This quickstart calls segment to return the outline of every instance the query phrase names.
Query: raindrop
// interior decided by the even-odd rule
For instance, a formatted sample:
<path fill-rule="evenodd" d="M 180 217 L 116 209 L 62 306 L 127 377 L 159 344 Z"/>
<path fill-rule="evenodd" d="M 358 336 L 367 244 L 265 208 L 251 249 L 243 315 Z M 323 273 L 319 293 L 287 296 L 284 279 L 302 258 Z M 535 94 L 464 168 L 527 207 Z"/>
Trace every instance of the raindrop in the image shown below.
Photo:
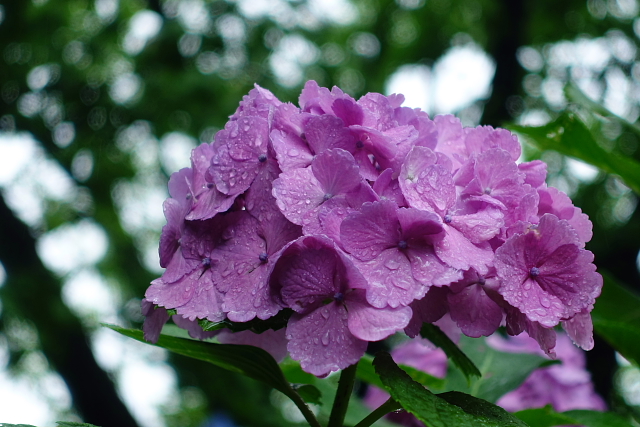
<path fill-rule="evenodd" d="M 395 261 L 397 260 L 390 259 L 386 261 L 384 265 L 389 269 L 392 270 L 397 270 L 400 266 L 399 262 Z"/>
<path fill-rule="evenodd" d="M 329 336 L 329 332 L 327 331 L 322 337 L 322 344 L 326 346 L 329 345 L 330 338 Z"/>
<path fill-rule="evenodd" d="M 291 149 L 288 151 L 288 155 L 291 157 L 297 157 L 299 155 L 299 151 L 296 149 Z"/>

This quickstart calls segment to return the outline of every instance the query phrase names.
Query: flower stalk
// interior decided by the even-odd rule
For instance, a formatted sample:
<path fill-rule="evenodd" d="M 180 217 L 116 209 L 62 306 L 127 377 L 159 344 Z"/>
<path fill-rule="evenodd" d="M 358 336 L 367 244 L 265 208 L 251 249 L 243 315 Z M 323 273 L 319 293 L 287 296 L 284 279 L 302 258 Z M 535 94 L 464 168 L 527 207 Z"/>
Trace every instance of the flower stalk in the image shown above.
<path fill-rule="evenodd" d="M 356 363 L 344 369 L 341 373 L 336 394 L 329 421 L 328 427 L 342 427 L 352 393 L 356 375 L 357 367 L 357 363 Z"/>

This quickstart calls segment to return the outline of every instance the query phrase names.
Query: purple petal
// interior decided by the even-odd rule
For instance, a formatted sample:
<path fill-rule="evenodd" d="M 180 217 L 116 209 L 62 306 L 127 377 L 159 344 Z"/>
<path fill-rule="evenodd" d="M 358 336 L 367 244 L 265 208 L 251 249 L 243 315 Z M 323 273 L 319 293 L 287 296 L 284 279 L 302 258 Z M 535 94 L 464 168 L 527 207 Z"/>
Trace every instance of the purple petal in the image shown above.
<path fill-rule="evenodd" d="M 400 226 L 396 213 L 397 207 L 392 201 L 384 200 L 379 202 L 365 203 L 359 212 L 351 214 L 341 223 L 341 241 L 349 253 L 361 261 L 368 261 L 377 257 L 386 249 L 396 247 L 400 239 Z"/>
<path fill-rule="evenodd" d="M 280 167 L 282 171 L 289 171 L 293 169 L 306 167 L 310 165 L 313 159 L 313 154 L 307 143 L 297 135 L 279 130 L 273 130 L 270 135 L 274 150 Z"/>
<path fill-rule="evenodd" d="M 328 115 L 314 116 L 309 119 L 305 127 L 305 137 L 314 154 L 317 155 L 329 149 L 338 148 L 351 152 L 356 149 L 356 140 L 344 123 L 339 117 Z"/>
<path fill-rule="evenodd" d="M 153 303 L 145 298 L 143 298 L 141 302 L 141 310 L 145 318 L 143 325 L 143 335 L 145 340 L 152 343 L 156 343 L 158 340 L 162 329 L 170 317 L 168 314 L 166 309 L 162 307 L 155 307 Z"/>
<path fill-rule="evenodd" d="M 492 265 L 494 256 L 493 251 L 487 246 L 479 246 L 475 245 L 460 232 L 454 228 L 450 227 L 445 224 L 445 235 L 444 239 L 434 245 L 436 253 L 440 259 L 452 267 L 461 270 L 475 269 L 481 274 L 485 274 L 488 270 L 488 266 Z"/>
<path fill-rule="evenodd" d="M 503 318 L 503 314 L 502 310 L 492 299 L 488 297 L 481 285 L 473 284 L 463 289 L 461 292 L 449 294 L 448 299 L 451 318 L 455 322 L 465 335 L 476 338 L 482 336 L 488 336 L 495 332 L 500 325 Z"/>
<path fill-rule="evenodd" d="M 323 203 L 325 194 L 321 185 L 314 175 L 310 167 L 303 169 L 294 169 L 290 171 L 282 173 L 279 178 L 273 180 L 273 194 L 276 199 L 277 205 L 286 218 L 295 224 L 303 225 L 303 218 L 307 212 L 313 210 Z"/>
<path fill-rule="evenodd" d="M 295 314 L 290 318 L 286 332 L 289 342 L 287 347 L 292 358 L 299 361 L 303 370 L 317 376 L 325 376 L 331 372 L 343 369 L 357 362 L 363 355 L 367 346 L 367 342 L 356 338 L 350 331 L 348 327 L 348 313 L 344 306 L 334 302 L 320 307 L 306 315 Z"/>
<path fill-rule="evenodd" d="M 375 307 L 382 308 L 389 306 L 393 308 L 409 305 L 414 299 L 423 297 L 428 287 L 416 281 L 413 275 L 410 261 L 398 248 L 384 250 L 374 259 L 367 262 L 354 262 L 368 283 L 367 294 L 367 301 Z"/>
<path fill-rule="evenodd" d="M 318 154 L 312 163 L 311 168 L 315 177 L 321 185 L 326 199 L 340 194 L 345 194 L 355 189 L 360 185 L 361 179 L 358 167 L 352 155 L 347 151 L 340 149 L 331 149 Z"/>
<path fill-rule="evenodd" d="M 570 319 L 562 322 L 562 326 L 569 336 L 575 345 L 587 351 L 592 350 L 594 346 L 593 331 L 593 325 L 589 309 L 585 309 Z"/>
<path fill-rule="evenodd" d="M 444 316 L 449 310 L 447 297 L 450 292 L 449 287 L 438 287 L 432 286 L 423 298 L 412 302 L 410 306 L 413 312 L 413 317 L 404 332 L 412 338 L 418 336 L 423 323 L 434 323 Z"/>
<path fill-rule="evenodd" d="M 200 325 L 197 320 L 190 320 L 180 315 L 173 315 L 172 318 L 173 322 L 179 327 L 188 331 L 189 336 L 193 338 L 202 340 L 206 339 L 211 338 L 217 335 L 221 331 L 204 331 Z"/>
<path fill-rule="evenodd" d="M 364 290 L 357 289 L 348 294 L 345 300 L 349 315 L 348 322 L 349 329 L 353 335 L 360 339 L 367 341 L 378 341 L 386 338 L 392 334 L 405 328 L 412 317 L 412 311 L 410 307 L 384 308 L 377 308 L 372 306 L 367 302 Z"/>
<path fill-rule="evenodd" d="M 212 159 L 209 171 L 219 191 L 225 194 L 232 195 L 240 194 L 248 189 L 258 172 L 261 156 L 266 156 L 269 131 L 267 121 L 259 117 L 241 117 L 236 121 L 229 121 L 223 130 L 218 132 L 215 143 L 216 151 Z"/>
<path fill-rule="evenodd" d="M 223 330 L 218 336 L 219 342 L 223 344 L 250 345 L 261 348 L 273 356 L 277 363 L 282 362 L 287 354 L 287 340 L 285 336 L 285 329 L 281 329 L 276 331 L 270 330 L 257 334 L 249 330 L 233 333 L 227 330 Z"/>

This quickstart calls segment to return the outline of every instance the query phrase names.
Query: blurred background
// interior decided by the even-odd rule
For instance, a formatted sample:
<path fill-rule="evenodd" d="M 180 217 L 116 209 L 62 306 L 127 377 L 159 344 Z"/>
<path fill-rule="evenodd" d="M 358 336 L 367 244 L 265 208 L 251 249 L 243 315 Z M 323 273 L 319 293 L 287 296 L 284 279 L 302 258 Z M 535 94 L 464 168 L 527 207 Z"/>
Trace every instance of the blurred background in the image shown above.
<path fill-rule="evenodd" d="M 50 426 L 57 420 L 82 420 L 103 426 L 289 426 L 301 422 L 282 399 L 254 381 L 130 340 L 100 326 L 100 322 L 141 327 L 140 301 L 149 282 L 160 275 L 157 248 L 168 175 L 189 164 L 190 150 L 201 142 L 210 142 L 255 82 L 275 93 L 281 100 L 295 102 L 304 82 L 310 78 L 327 87 L 336 85 L 356 98 L 368 92 L 405 93 L 405 105 L 421 108 L 431 114 L 456 113 L 466 125 L 546 124 L 572 105 L 565 95 L 564 86 L 572 80 L 588 97 L 633 123 L 640 117 L 639 1 L 633 0 L 227 0 L 0 0 L 0 422 Z M 529 147 L 526 156 L 541 158 L 549 164 L 549 183 L 567 192 L 594 222 L 594 239 L 586 246 L 596 254 L 596 265 L 625 284 L 639 285 L 640 216 L 637 197 L 619 179 L 551 151 L 541 152 Z M 640 403 L 640 374 L 597 337 L 596 349 L 587 356 L 597 389 L 616 411 L 635 414 Z M 638 138 L 615 121 L 596 115 L 589 125 L 604 147 L 639 159 Z"/>

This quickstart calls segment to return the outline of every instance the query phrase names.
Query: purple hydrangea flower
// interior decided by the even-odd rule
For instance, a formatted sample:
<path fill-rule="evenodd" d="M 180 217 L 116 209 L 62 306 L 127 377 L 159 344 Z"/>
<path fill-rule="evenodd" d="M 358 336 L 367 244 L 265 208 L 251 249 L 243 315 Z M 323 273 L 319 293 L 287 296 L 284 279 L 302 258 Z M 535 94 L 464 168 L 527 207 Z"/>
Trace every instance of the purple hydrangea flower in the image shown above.
<path fill-rule="evenodd" d="M 596 271 L 591 252 L 581 248 L 580 241 L 576 233 L 567 221 L 558 219 L 556 215 L 546 214 L 541 217 L 539 225 L 531 226 L 525 233 L 512 235 L 496 252 L 496 267 L 502 283 L 499 291 L 506 301 L 526 315 L 529 320 L 537 322 L 546 327 L 553 327 L 561 321 L 570 319 L 584 309 L 592 306 L 602 287 L 602 278 Z"/>
<path fill-rule="evenodd" d="M 169 182 L 170 198 L 163 203 L 167 222 L 160 239 L 160 264 L 167 269 L 147 290 L 145 302 L 145 333 L 153 339 L 167 319 L 166 309 L 177 309 L 176 323 L 200 337 L 196 319 L 247 321 L 257 318 L 265 321 L 283 309 L 294 310 L 284 336 L 291 354 L 309 371 L 321 376 L 355 362 L 368 341 L 379 340 L 402 328 L 410 336 L 417 335 L 423 322 L 447 321 L 472 337 L 491 335 L 501 323 L 512 336 L 525 331 L 552 357 L 556 344 L 554 327 L 560 323 L 577 345 L 586 349 L 593 347 L 593 329 L 590 313 L 603 283 L 584 244 L 592 238 L 591 223 L 563 192 L 545 186 L 546 165 L 540 161 L 516 164 L 522 150 L 515 136 L 505 130 L 484 126 L 465 128 L 455 116 L 430 117 L 424 112 L 402 106 L 404 96 L 370 93 L 356 100 L 336 87 L 329 90 L 312 81 L 305 83 L 297 106 L 279 101 L 271 92 L 255 85 L 211 144 L 203 144 L 192 151 L 191 167 L 175 172 Z"/>
<path fill-rule="evenodd" d="M 387 306 L 394 307 L 409 305 L 413 300 L 422 298 L 431 285 L 447 284 L 459 278 L 459 272 L 448 266 L 438 258 L 433 248 L 434 244 L 443 238 L 442 228 L 436 215 L 432 213 L 411 208 L 398 208 L 392 201 L 385 200 L 377 202 L 364 204 L 359 212 L 350 214 L 341 224 L 341 241 L 347 251 L 357 260 L 356 264 L 368 282 L 367 299 L 374 306 L 382 308 Z"/>
<path fill-rule="evenodd" d="M 300 361 L 303 369 L 319 377 L 356 363 L 364 353 L 368 341 L 378 341 L 405 327 L 411 316 L 411 308 L 405 307 L 379 309 L 368 304 L 364 294 L 367 283 L 346 255 L 337 248 L 331 240 L 321 236 L 305 236 L 295 241 L 284 250 L 276 266 L 272 279 L 284 304 L 295 311 L 287 325 L 288 350 L 293 358 Z"/>
<path fill-rule="evenodd" d="M 556 348 L 558 358 L 562 364 L 541 368 L 534 371 L 519 388 L 506 394 L 499 399 L 497 404 L 511 412 L 515 412 L 523 409 L 543 407 L 550 404 L 556 411 L 561 412 L 578 409 L 585 409 L 599 411 L 606 411 L 606 406 L 602 398 L 595 393 L 589 372 L 585 369 L 586 363 L 584 353 L 573 345 L 567 335 L 559 334 Z M 540 353 L 536 341 L 523 334 L 516 337 L 512 337 L 507 340 L 495 335 L 486 340 L 492 347 L 505 352 L 528 353 Z"/>

